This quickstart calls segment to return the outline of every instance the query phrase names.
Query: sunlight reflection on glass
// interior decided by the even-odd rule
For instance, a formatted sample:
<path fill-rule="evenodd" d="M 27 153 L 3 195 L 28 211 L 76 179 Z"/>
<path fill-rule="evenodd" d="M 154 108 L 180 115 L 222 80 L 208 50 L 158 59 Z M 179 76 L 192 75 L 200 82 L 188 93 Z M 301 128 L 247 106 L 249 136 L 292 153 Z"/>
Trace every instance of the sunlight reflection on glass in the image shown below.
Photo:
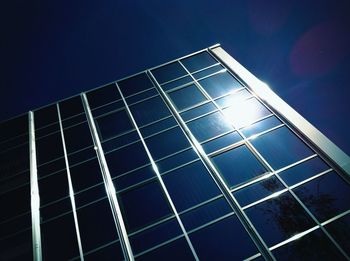
<path fill-rule="evenodd" d="M 229 122 L 233 123 L 236 128 L 240 128 L 249 126 L 250 125 L 258 118 L 260 113 L 258 109 L 248 100 L 242 100 L 236 99 L 229 108 L 223 110 L 225 117 Z"/>

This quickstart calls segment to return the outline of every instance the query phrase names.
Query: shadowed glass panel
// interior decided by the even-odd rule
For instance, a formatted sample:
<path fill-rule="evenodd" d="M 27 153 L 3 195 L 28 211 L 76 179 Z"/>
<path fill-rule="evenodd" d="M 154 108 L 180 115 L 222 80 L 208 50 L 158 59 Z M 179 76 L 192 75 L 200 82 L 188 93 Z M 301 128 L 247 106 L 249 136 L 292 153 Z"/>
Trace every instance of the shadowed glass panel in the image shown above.
<path fill-rule="evenodd" d="M 274 256 L 279 260 L 293 260 L 297 261 L 302 260 L 346 260 L 333 244 L 327 236 L 319 229 L 310 233 L 297 240 L 295 240 L 273 251 Z"/>
<path fill-rule="evenodd" d="M 282 184 L 276 177 L 272 176 L 272 177 L 263 180 L 241 189 L 233 193 L 233 194 L 236 198 L 242 207 L 243 206 L 244 206 L 271 195 L 285 188 Z"/>
<path fill-rule="evenodd" d="M 123 252 L 120 245 L 120 242 L 119 241 L 102 248 L 89 254 L 84 256 L 84 260 L 86 261 L 105 260 L 114 260 L 118 261 L 120 260 L 124 260 L 124 257 Z"/>
<path fill-rule="evenodd" d="M 239 184 L 247 181 L 266 172 L 266 170 L 263 166 L 249 150 L 245 145 L 241 146 L 213 157 L 212 159 L 214 163 L 217 167 L 229 187 L 233 187 Z"/>
<path fill-rule="evenodd" d="M 263 202 L 250 208 L 245 211 L 248 216 L 259 233 L 267 244 L 268 246 L 272 246 L 316 225 L 297 201 L 292 196 L 290 193 L 286 192 L 278 197 Z"/>
<path fill-rule="evenodd" d="M 295 192 L 298 196 L 303 202 L 320 221 L 324 221 L 328 219 L 349 209 L 350 209 L 350 186 L 340 177 L 334 172 L 331 172 L 309 182 L 294 189 Z"/>
<path fill-rule="evenodd" d="M 325 226 L 327 230 L 331 235 L 343 249 L 345 252 L 350 253 L 350 239 L 349 241 L 350 235 L 350 216 L 348 213 L 347 215 L 336 220 Z"/>
<path fill-rule="evenodd" d="M 115 101 L 122 98 L 121 97 L 117 89 L 116 85 L 113 83 L 108 85 L 89 92 L 86 94 L 88 99 L 89 105 L 91 109 L 101 106 L 114 101 Z"/>
<path fill-rule="evenodd" d="M 84 110 L 82 102 L 80 95 L 63 101 L 59 103 L 61 118 L 64 119 L 65 119 L 74 115 L 79 114 L 84 112 Z"/>

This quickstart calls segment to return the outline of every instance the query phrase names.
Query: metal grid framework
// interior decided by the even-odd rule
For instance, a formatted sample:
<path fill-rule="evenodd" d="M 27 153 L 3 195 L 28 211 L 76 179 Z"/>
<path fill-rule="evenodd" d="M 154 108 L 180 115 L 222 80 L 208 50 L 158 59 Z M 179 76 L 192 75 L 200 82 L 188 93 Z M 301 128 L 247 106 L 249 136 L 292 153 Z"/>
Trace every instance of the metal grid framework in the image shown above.
<path fill-rule="evenodd" d="M 349 260 L 349 246 L 346 240 L 350 232 L 350 218 L 349 157 L 345 154 L 285 103 L 265 85 L 227 54 L 218 44 L 142 72 L 28 113 L 27 127 L 19 131 L 13 131 L 26 116 L 22 116 L 3 123 L 0 128 L 5 130 L 0 143 L 2 156 L 29 152 L 31 164 L 24 168 L 2 161 L 0 182 L 4 199 L 12 198 L 30 186 L 30 194 L 22 194 L 16 200 L 25 202 L 30 197 L 31 210 L 25 212 L 15 208 L 0 221 L 3 230 L 0 241 L 4 246 L 0 251 L 0 257 L 9 259 L 13 256 L 32 257 L 36 260 L 55 258 L 76 260 L 99 259 L 106 257 L 128 260 L 151 260 L 177 255 L 183 259 L 257 259 L 276 260 L 287 255 L 317 257 L 336 257 Z M 21 251 L 14 252 L 14 246 L 19 246 Z M 29 151 L 22 151 L 28 145 Z M 312 245 L 305 249 L 304 244 Z"/>

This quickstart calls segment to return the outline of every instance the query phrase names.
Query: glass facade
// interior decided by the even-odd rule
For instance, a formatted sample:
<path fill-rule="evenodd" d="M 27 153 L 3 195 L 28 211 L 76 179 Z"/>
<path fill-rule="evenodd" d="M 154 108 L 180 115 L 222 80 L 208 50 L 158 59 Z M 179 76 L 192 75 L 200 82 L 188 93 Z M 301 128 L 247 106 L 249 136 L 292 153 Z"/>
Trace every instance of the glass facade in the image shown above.
<path fill-rule="evenodd" d="M 252 260 L 256 259 L 277 260 L 349 260 L 350 210 L 350 190 L 348 174 L 305 136 L 274 108 L 262 99 L 209 48 L 201 51 L 56 103 L 4 122 L 0 126 L 0 206 L 2 210 L 0 217 L 0 260 L 7 260 L 160 260 Z"/>

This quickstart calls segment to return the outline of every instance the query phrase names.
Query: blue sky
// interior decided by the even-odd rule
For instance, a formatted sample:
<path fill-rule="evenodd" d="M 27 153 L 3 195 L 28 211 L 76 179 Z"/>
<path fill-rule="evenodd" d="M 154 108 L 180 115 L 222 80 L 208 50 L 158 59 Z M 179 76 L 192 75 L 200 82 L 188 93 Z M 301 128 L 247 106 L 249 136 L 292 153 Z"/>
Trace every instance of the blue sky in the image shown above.
<path fill-rule="evenodd" d="M 350 155 L 349 123 L 350 71 L 350 27 L 349 8 L 346 1 L 279 1 L 275 0 L 225 1 L 115 1 L 110 0 L 92 1 L 24 1 L 14 0 L 2 5 L 1 24 L 2 39 L 0 44 L 1 60 L 0 119 L 1 121 L 32 109 L 101 85 L 209 46 L 218 43 L 242 64 L 263 81 L 269 84 L 272 89 Z"/>

